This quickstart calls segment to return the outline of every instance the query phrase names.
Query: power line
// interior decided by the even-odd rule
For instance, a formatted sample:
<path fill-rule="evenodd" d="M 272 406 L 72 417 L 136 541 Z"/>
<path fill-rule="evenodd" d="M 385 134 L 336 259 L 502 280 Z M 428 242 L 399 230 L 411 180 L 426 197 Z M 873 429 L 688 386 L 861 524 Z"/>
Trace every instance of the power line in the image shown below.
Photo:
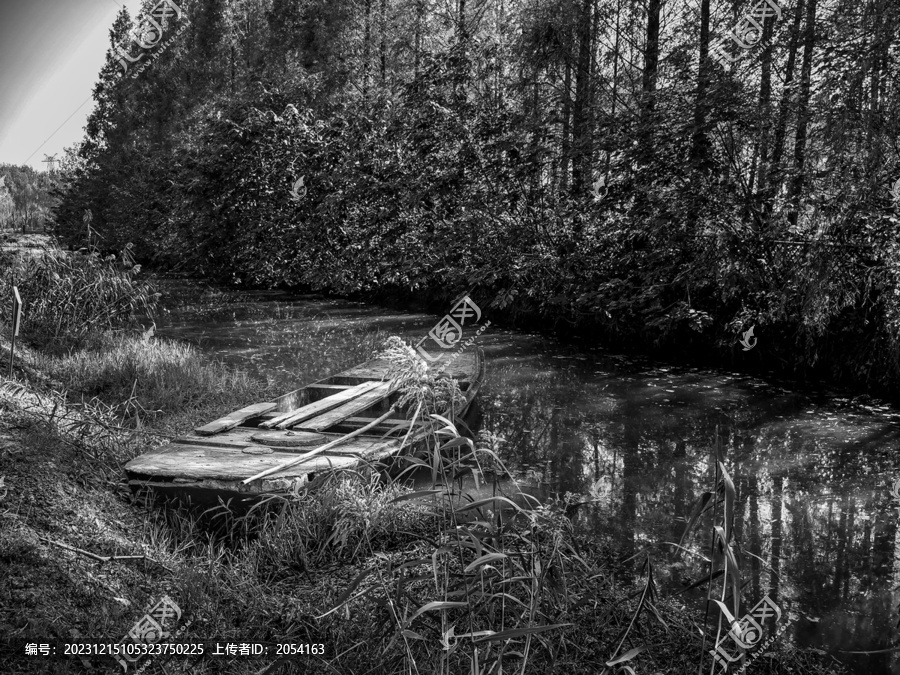
<path fill-rule="evenodd" d="M 93 94 L 91 94 L 72 112 L 60 126 L 45 139 L 42 143 L 22 164 L 27 164 L 30 159 L 41 150 L 44 146 L 77 112 L 92 98 Z M 124 5 L 117 0 L 110 0 L 122 9 L 127 9 Z"/>
<path fill-rule="evenodd" d="M 83 103 L 79 105 L 59 127 L 47 137 L 44 141 L 22 164 L 27 164 L 30 159 L 41 150 L 48 141 L 76 114 L 87 102 L 91 100 L 93 95 L 92 94 L 87 97 Z"/>

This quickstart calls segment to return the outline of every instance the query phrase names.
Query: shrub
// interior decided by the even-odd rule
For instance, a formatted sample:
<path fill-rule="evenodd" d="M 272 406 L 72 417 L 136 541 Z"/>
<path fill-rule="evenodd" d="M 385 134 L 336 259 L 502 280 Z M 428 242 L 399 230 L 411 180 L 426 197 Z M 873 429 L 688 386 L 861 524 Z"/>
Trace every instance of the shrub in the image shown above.
<path fill-rule="evenodd" d="M 118 257 L 113 255 L 103 258 L 96 253 L 88 255 L 71 254 L 58 250 L 48 250 L 44 255 L 13 263 L 0 280 L 1 297 L 8 297 L 11 285 L 18 286 L 24 304 L 22 333 L 26 340 L 38 347 L 54 353 L 83 346 L 99 336 L 103 331 L 123 328 L 134 324 L 138 317 L 152 313 L 158 296 L 147 282 L 137 279 L 141 266 L 132 264 L 130 249 L 126 248 Z"/>

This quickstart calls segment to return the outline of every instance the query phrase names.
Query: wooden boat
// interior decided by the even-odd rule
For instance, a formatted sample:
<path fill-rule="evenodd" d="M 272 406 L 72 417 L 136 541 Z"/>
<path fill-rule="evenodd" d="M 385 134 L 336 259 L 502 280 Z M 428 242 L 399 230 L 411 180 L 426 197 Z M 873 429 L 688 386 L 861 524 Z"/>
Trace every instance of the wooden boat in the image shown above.
<path fill-rule="evenodd" d="M 357 366 L 285 394 L 271 401 L 253 404 L 195 429 L 192 433 L 128 462 L 125 467 L 130 487 L 137 492 L 149 489 L 158 495 L 187 499 L 195 503 L 218 503 L 219 499 L 240 501 L 274 493 L 283 493 L 304 485 L 327 472 L 356 466 L 359 462 L 382 460 L 402 452 L 405 433 L 385 434 L 403 424 L 408 430 L 413 411 L 399 410 L 362 433 L 299 463 L 248 483 L 248 479 L 367 426 L 389 411 L 400 395 L 389 391 L 390 384 L 386 381 L 389 365 L 385 359 L 373 359 Z M 470 353 L 459 354 L 443 372 L 459 381 L 465 400 L 462 410 L 456 413 L 471 424 L 475 407 L 473 403 L 484 377 L 484 354 L 480 348 Z M 449 352 L 428 366 L 435 370 L 451 357 Z"/>

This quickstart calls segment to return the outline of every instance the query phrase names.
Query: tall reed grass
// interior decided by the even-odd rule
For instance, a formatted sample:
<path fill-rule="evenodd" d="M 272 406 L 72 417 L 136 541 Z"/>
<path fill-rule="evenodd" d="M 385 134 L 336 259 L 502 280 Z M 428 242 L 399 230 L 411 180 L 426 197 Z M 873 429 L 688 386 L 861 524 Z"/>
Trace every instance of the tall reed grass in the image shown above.
<path fill-rule="evenodd" d="M 130 252 L 127 248 L 118 256 L 101 257 L 97 252 L 89 255 L 73 254 L 56 249 L 49 249 L 41 256 L 15 260 L 0 276 L 0 297 L 8 298 L 13 284 L 18 287 L 24 303 L 22 334 L 28 342 L 48 352 L 59 353 L 86 345 L 103 332 L 135 325 L 138 318 L 152 313 L 158 296 L 149 284 L 139 278 L 140 266 L 133 263 Z"/>

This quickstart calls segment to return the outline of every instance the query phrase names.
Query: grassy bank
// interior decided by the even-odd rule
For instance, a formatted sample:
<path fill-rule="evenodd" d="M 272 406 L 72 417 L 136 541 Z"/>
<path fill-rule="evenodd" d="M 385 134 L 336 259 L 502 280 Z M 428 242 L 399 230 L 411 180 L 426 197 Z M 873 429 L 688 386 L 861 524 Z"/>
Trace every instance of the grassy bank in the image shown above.
<path fill-rule="evenodd" d="M 676 599 L 657 596 L 649 557 L 611 564 L 612 555 L 572 529 L 573 501 L 543 504 L 508 502 L 471 503 L 458 498 L 456 478 L 498 463 L 489 432 L 470 443 L 444 422 L 434 429 L 437 450 L 408 458 L 408 464 L 431 467 L 440 478 L 434 489 L 417 494 L 366 469 L 333 476 L 320 490 L 283 496 L 240 518 L 224 507 L 206 513 L 137 503 L 122 481 L 125 461 L 208 418 L 274 393 L 272 385 L 227 368 L 186 345 L 162 340 L 130 327 L 140 320 L 139 305 L 98 330 L 63 332 L 64 351 L 39 332 L 55 325 L 50 302 L 44 321 L 29 326 L 14 379 L 0 381 L 0 572 L 9 587 L 0 603 L 0 636 L 36 642 L 82 636 L 121 639 L 154 601 L 167 594 L 181 607 L 185 639 L 325 645 L 324 656 L 154 660 L 144 673 L 217 673 L 240 675 L 286 673 L 575 673 L 695 673 L 704 648 L 696 616 Z M 85 270 L 65 260 L 28 287 L 33 302 L 61 288 L 81 288 L 60 271 L 84 278 L 125 276 L 137 285 L 139 276 L 113 262 Z M 773 646 L 774 658 L 758 658 L 751 666 L 753 673 L 839 672 L 825 655 L 790 649 L 784 641 Z M 52 663 L 13 654 L 3 660 L 3 673 L 107 673 L 118 667 L 101 656 Z M 423 418 L 455 395 L 447 382 L 437 384 L 408 360 L 403 379 Z M 362 333 L 344 358 L 355 360 L 372 345 Z M 392 343 L 402 366 L 404 348 Z"/>

